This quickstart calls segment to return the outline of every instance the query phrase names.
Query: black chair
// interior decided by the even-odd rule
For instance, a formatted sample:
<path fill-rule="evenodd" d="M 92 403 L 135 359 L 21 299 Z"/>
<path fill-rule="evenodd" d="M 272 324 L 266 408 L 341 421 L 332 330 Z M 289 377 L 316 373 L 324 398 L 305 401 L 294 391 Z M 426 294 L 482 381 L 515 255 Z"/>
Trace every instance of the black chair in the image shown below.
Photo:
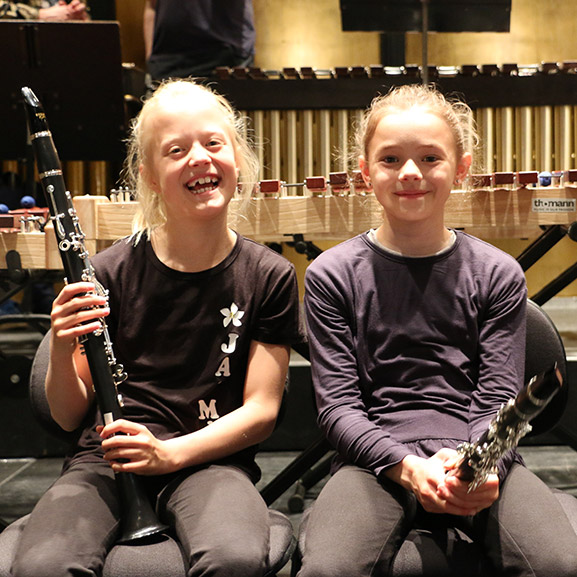
<path fill-rule="evenodd" d="M 187 569 L 181 548 L 176 540 L 170 535 L 164 535 L 155 542 L 145 542 L 141 544 L 115 545 L 106 558 L 102 577 L 186 577 Z M 34 414 L 48 432 L 69 439 L 73 438 L 74 433 L 65 433 L 51 418 L 44 390 L 44 383 L 48 361 L 50 336 L 48 332 L 41 342 L 34 357 L 30 378 L 30 399 Z M 268 577 L 273 577 L 289 562 L 296 546 L 296 541 L 290 520 L 284 514 L 269 508 L 270 537 Z M 0 577 L 10 577 L 10 569 L 18 540 L 27 520 L 28 515 L 10 524 L 0 535 Z"/>
<path fill-rule="evenodd" d="M 391 577 L 486 577 L 493 574 L 480 548 L 469 536 L 457 529 L 450 527 L 434 527 L 420 526 L 411 530 L 394 560 Z M 553 322 L 541 307 L 529 299 L 527 307 L 527 329 L 525 374 L 526 380 L 548 369 L 556 362 L 564 379 L 565 385 L 547 407 L 545 411 L 531 422 L 533 430 L 529 436 L 539 436 L 554 428 L 564 412 L 568 399 L 567 366 L 564 346 L 560 336 Z M 552 489 L 562 505 L 575 531 L 577 531 L 577 499 L 570 494 Z M 306 530 L 308 511 L 305 511 L 301 523 L 297 549 L 293 558 L 292 575 L 297 573 L 306 545 Z M 331 450 L 329 444 L 321 440 L 317 443 L 315 457 L 320 458 Z M 277 492 L 279 485 L 273 484 L 273 489 Z M 288 468 L 291 475 L 295 475 L 293 463 L 293 471 Z"/>

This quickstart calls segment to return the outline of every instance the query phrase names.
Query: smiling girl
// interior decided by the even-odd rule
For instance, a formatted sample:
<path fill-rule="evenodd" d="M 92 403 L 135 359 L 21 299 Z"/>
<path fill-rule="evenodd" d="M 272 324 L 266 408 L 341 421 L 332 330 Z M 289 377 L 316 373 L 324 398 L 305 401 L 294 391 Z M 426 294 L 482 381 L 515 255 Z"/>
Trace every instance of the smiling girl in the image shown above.
<path fill-rule="evenodd" d="M 470 146 L 475 140 L 469 107 L 450 102 L 434 89 L 417 85 L 398 88 L 374 101 L 358 134 L 358 156 L 363 177 L 383 208 L 381 226 L 326 251 L 309 266 L 306 276 L 305 299 L 313 376 L 320 426 L 337 453 L 335 472 L 314 503 L 306 529 L 306 545 L 300 577 L 390 576 L 394 558 L 407 533 L 419 522 L 427 526 L 457 526 L 468 532 L 485 550 L 492 564 L 490 574 L 541 577 L 569 576 L 575 574 L 577 537 L 553 493 L 525 467 L 516 451 L 506 455 L 485 483 L 470 493 L 468 483 L 454 474 L 460 442 L 477 440 L 502 405 L 521 389 L 524 379 L 526 285 L 522 270 L 513 258 L 479 239 L 445 227 L 444 208 L 453 186 L 464 181 L 472 161 Z"/>
<path fill-rule="evenodd" d="M 240 120 L 226 100 L 193 82 L 183 80 L 164 83 L 145 104 L 133 127 L 126 170 L 140 201 L 135 233 L 92 258 L 98 280 L 109 290 L 109 301 L 95 293 L 91 283 L 68 284 L 55 299 L 52 314 L 51 356 L 46 388 L 52 415 L 64 430 L 81 430 L 78 443 L 66 461 L 62 476 L 38 503 L 21 538 L 12 575 L 55 576 L 101 573 L 104 559 L 118 534 L 119 508 L 113 480 L 115 470 L 140 475 L 162 521 L 173 528 L 186 553 L 191 575 L 262 576 L 267 570 L 268 536 L 268 509 L 254 486 L 261 473 L 254 460 L 258 444 L 272 433 L 281 401 L 288 367 L 290 343 L 300 340 L 297 287 L 294 267 L 274 251 L 240 236 L 228 227 L 228 208 L 242 178 L 244 193 L 249 195 L 254 178 L 255 157 L 241 135 Z M 123 364 L 129 378 L 118 387 L 124 401 L 123 418 L 104 426 L 95 407 L 91 376 L 77 339 L 99 327 L 98 317 L 105 317 L 118 361 Z"/>

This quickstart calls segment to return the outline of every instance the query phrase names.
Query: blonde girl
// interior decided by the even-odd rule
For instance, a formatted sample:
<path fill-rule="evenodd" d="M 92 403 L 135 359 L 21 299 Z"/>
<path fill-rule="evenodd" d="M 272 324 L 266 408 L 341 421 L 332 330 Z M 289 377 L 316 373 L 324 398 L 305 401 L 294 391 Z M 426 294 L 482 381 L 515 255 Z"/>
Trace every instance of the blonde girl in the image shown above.
<path fill-rule="evenodd" d="M 258 444 L 272 432 L 281 402 L 291 343 L 300 339 L 297 286 L 293 266 L 275 252 L 235 233 L 228 225 L 228 210 L 241 178 L 252 181 L 252 156 L 239 134 L 236 114 L 223 98 L 192 81 L 165 82 L 145 104 L 133 127 L 127 171 L 135 182 L 141 209 L 135 233 L 92 258 L 97 277 L 109 292 L 108 300 L 94 293 L 92 284 L 83 282 L 66 286 L 55 299 L 52 314 L 51 354 L 46 389 L 52 415 L 64 430 L 79 430 L 79 440 L 65 464 L 63 474 L 38 503 L 21 538 L 13 572 L 14 576 L 100 575 L 105 556 L 118 535 L 119 505 L 114 487 L 114 472 L 130 472 L 141 478 L 161 520 L 174 530 L 185 552 L 190 575 L 260 576 L 266 573 L 269 531 L 267 507 L 255 487 L 261 473 L 254 459 Z M 78 338 L 96 329 L 105 317 L 118 361 L 123 364 L 129 378 L 118 387 L 124 401 L 123 418 L 104 426 L 95 407 L 90 371 L 78 345 Z"/>

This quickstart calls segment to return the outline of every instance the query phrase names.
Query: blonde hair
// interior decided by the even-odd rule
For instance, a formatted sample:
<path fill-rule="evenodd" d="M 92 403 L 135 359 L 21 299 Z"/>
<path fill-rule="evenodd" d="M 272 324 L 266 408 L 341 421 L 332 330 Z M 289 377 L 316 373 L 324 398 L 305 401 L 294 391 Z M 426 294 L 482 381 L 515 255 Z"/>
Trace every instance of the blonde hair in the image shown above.
<path fill-rule="evenodd" d="M 127 155 L 123 171 L 123 180 L 127 187 L 132 190 L 139 205 L 133 221 L 133 228 L 138 238 L 145 232 L 149 237 L 152 230 L 166 222 L 166 210 L 163 197 L 153 191 L 142 174 L 140 168 L 148 163 L 149 142 L 151 137 L 149 126 L 149 121 L 161 105 L 169 107 L 177 101 L 184 101 L 192 107 L 200 99 L 212 98 L 216 106 L 221 110 L 225 123 L 229 126 L 235 149 L 235 156 L 239 171 L 239 197 L 248 202 L 256 185 L 259 168 L 258 160 L 247 135 L 246 122 L 224 97 L 206 86 L 187 79 L 165 80 L 146 101 L 137 117 L 133 120 L 127 144 Z"/>
<path fill-rule="evenodd" d="M 473 153 L 478 144 L 478 137 L 472 112 L 469 106 L 460 100 L 447 98 L 434 87 L 417 84 L 411 84 L 393 88 L 385 95 L 380 95 L 373 100 L 369 108 L 365 111 L 355 137 L 354 157 L 355 163 L 360 155 L 368 159 L 368 148 L 380 121 L 386 114 L 397 111 L 404 111 L 413 108 L 419 108 L 427 110 L 445 121 L 453 134 L 456 145 L 457 158 L 461 157 L 465 152 Z"/>

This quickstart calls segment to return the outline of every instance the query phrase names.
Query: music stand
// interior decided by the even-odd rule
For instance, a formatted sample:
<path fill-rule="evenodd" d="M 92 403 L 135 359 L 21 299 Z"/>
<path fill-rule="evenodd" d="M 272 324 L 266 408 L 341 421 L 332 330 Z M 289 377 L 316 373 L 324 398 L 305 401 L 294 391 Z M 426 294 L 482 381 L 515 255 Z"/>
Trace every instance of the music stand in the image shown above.
<path fill-rule="evenodd" d="M 24 159 L 28 157 L 26 120 L 21 94 L 21 87 L 29 86 L 42 102 L 60 158 L 64 160 L 97 160 L 120 161 L 124 158 L 124 141 L 126 134 L 126 126 L 119 26 L 118 22 L 49 22 L 12 20 L 0 22 L 0 68 L 2 80 L 0 86 L 0 159 Z"/>
<path fill-rule="evenodd" d="M 428 31 L 449 32 L 509 32 L 510 25 L 511 0 L 340 0 L 343 31 L 422 32 L 422 75 L 424 84 L 428 83 Z"/>

